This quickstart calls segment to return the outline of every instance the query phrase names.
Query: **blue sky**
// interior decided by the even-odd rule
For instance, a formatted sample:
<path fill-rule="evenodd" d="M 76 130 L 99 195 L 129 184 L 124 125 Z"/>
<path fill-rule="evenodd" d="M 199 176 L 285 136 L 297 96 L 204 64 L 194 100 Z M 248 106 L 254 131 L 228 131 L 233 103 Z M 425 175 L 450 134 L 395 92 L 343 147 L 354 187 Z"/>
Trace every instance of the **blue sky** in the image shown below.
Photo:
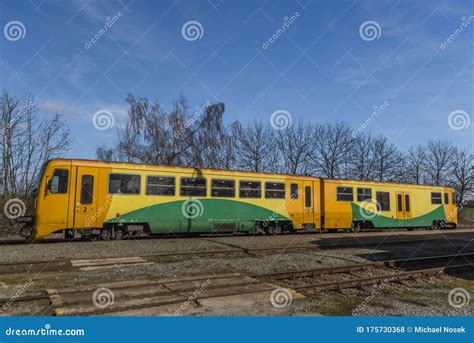
<path fill-rule="evenodd" d="M 225 123 L 237 120 L 247 123 L 255 119 L 268 121 L 273 111 L 284 110 L 290 113 L 294 124 L 300 119 L 317 122 L 346 121 L 356 130 L 369 118 L 373 119 L 365 129 L 375 134 L 383 133 L 402 149 L 425 143 L 431 138 L 449 139 L 459 146 L 472 150 L 474 146 L 474 123 L 467 124 L 474 117 L 474 1 L 383 1 L 235 1 L 149 1 L 141 0 L 95 1 L 1 0 L 0 17 L 4 32 L 0 39 L 0 86 L 21 97 L 32 94 L 43 111 L 61 111 L 72 130 L 73 146 L 67 156 L 93 159 L 97 145 L 114 145 L 117 127 L 126 119 L 127 105 L 124 100 L 128 93 L 154 100 L 168 107 L 180 93 L 188 98 L 192 108 L 210 101 L 226 103 Z M 115 125 L 107 130 L 97 130 L 92 123 L 93 114 L 102 110 L 111 111 Z M 198 37 L 182 35 L 182 27 L 190 21 L 198 22 Z M 12 37 L 5 31 L 11 21 L 19 21 L 22 25 L 20 37 Z M 460 117 L 462 129 L 454 130 L 447 120 L 453 111 Z M 375 22 L 375 36 L 359 31 L 366 21 Z M 94 43 L 85 46 L 110 20 L 114 21 Z M 372 111 L 386 102 L 387 106 L 375 117 Z"/>

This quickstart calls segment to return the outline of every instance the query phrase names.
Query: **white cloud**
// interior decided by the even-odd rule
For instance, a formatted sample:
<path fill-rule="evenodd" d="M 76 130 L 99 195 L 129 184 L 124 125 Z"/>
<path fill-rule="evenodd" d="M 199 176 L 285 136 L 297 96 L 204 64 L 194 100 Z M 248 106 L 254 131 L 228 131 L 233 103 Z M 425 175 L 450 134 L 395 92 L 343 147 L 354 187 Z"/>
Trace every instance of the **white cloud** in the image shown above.
<path fill-rule="evenodd" d="M 58 103 L 53 101 L 47 100 L 40 104 L 40 109 L 47 112 L 57 113 L 61 113 L 64 112 L 65 108 L 64 106 Z"/>

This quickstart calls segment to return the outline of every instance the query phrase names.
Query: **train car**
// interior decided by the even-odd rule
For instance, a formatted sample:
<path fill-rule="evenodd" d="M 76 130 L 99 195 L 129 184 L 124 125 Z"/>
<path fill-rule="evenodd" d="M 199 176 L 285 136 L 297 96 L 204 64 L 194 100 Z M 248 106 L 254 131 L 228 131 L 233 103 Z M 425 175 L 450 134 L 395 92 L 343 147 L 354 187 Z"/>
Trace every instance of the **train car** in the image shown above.
<path fill-rule="evenodd" d="M 320 179 L 315 177 L 222 170 L 203 169 L 83 160 L 54 159 L 47 162 L 42 170 L 35 195 L 33 216 L 20 218 L 23 223 L 22 234 L 30 240 L 39 240 L 52 233 L 63 232 L 68 239 L 79 233 L 83 237 L 97 237 L 103 239 L 119 239 L 132 234 L 187 234 L 217 232 L 259 234 L 274 234 L 286 232 L 345 229 L 360 230 L 368 228 L 457 226 L 457 216 L 452 190 L 447 188 L 358 181 Z"/>
<path fill-rule="evenodd" d="M 71 238 L 75 232 L 84 235 L 99 235 L 102 239 L 120 238 L 133 232 L 146 234 L 222 232 L 275 233 L 320 227 L 320 208 L 314 207 L 316 196 L 319 204 L 319 183 L 317 178 L 264 173 L 255 173 L 221 170 L 184 168 L 126 163 L 110 163 L 97 161 L 53 159 L 44 166 L 34 203 L 35 213 L 34 218 L 22 218 L 27 222 L 22 231 L 25 237 L 38 240 L 54 232 L 64 231 L 66 238 Z"/>
<path fill-rule="evenodd" d="M 440 187 L 380 182 L 374 182 L 347 180 L 323 180 L 325 227 L 329 229 L 336 229 L 349 227 L 353 230 L 358 231 L 365 229 L 404 228 L 430 228 L 437 229 L 443 227 L 450 227 L 455 228 L 457 224 L 457 209 L 453 195 L 453 189 Z"/>

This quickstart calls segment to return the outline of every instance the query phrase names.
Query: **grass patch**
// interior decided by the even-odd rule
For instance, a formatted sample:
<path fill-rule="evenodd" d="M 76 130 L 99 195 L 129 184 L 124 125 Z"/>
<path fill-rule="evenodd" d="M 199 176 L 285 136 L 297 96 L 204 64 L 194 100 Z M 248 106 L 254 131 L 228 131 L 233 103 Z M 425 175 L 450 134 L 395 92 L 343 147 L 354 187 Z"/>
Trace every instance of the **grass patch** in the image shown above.
<path fill-rule="evenodd" d="M 358 306 L 359 300 L 355 297 L 347 297 L 340 294 L 334 293 L 336 294 L 326 294 L 325 296 L 324 303 L 320 305 L 315 310 L 322 315 L 331 316 L 348 316 L 352 315 L 352 311 Z"/>

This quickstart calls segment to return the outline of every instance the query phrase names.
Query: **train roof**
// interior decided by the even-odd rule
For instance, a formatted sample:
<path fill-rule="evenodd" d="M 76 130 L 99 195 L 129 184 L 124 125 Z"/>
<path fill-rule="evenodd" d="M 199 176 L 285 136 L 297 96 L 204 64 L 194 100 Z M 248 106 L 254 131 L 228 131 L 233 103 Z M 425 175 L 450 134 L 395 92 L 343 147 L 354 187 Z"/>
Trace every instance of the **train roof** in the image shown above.
<path fill-rule="evenodd" d="M 109 162 L 96 160 L 84 159 L 65 159 L 57 158 L 55 159 L 50 159 L 47 163 L 54 161 L 65 161 L 70 162 L 74 164 L 81 164 L 90 166 L 91 164 L 95 166 L 107 166 L 124 167 L 137 168 L 137 166 L 145 169 L 152 168 L 174 169 L 179 170 L 190 171 L 194 171 L 199 170 L 204 172 L 217 173 L 229 172 L 233 174 L 243 174 L 255 176 L 261 176 L 265 175 L 271 177 L 303 178 L 308 180 L 321 179 L 321 178 L 309 175 L 297 175 L 278 173 L 260 172 L 256 172 L 239 170 L 227 169 L 205 168 L 182 167 L 176 166 L 165 165 L 155 164 L 149 164 L 130 162 Z"/>
<path fill-rule="evenodd" d="M 221 173 L 223 172 L 235 174 L 244 174 L 257 177 L 267 176 L 272 177 L 301 178 L 308 180 L 323 180 L 326 182 L 340 182 L 359 183 L 377 185 L 396 185 L 414 187 L 424 187 L 439 188 L 452 189 L 451 187 L 428 185 L 394 182 L 350 179 L 332 178 L 333 179 L 309 175 L 297 175 L 279 173 L 259 172 L 226 169 L 204 168 L 183 167 L 157 164 L 149 164 L 130 162 L 111 162 L 87 159 L 70 159 L 54 158 L 56 159 L 51 159 L 46 162 L 47 163 L 55 161 L 65 161 L 70 162 L 73 164 L 80 164 L 90 166 L 91 164 L 95 166 L 108 166 L 137 168 L 137 166 L 145 169 L 152 168 L 157 168 L 183 170 L 188 171 L 193 170 L 193 171 L 197 170 L 209 172 Z"/>
<path fill-rule="evenodd" d="M 345 179 L 335 178 L 331 179 L 327 178 L 320 178 L 326 182 L 347 183 L 361 183 L 371 185 L 396 185 L 406 187 L 416 187 L 429 188 L 433 188 L 454 189 L 451 187 L 443 186 L 429 185 L 419 184 L 407 183 L 387 181 L 379 181 L 365 180 Z"/>

